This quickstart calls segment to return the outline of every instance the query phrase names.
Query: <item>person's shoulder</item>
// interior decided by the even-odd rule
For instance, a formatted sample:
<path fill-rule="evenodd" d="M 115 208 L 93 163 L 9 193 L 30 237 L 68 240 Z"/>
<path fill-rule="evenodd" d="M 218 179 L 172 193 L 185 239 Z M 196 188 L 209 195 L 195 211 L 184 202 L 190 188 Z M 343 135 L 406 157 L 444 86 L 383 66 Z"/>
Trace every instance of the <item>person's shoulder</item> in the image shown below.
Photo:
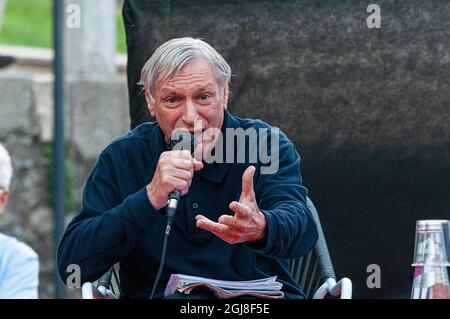
<path fill-rule="evenodd" d="M 257 130 L 261 130 L 261 131 L 257 133 L 267 132 L 267 134 L 277 134 L 280 142 L 285 143 L 293 144 L 283 131 L 278 127 L 270 124 L 260 119 L 252 118 L 244 118 L 233 116 L 235 120 L 239 122 L 239 127 L 243 128 L 244 130 L 246 129 L 253 128 Z M 260 129 L 265 129 L 263 130 Z"/>
<path fill-rule="evenodd" d="M 264 121 L 260 120 L 262 119 L 250 118 L 244 118 L 236 116 L 233 116 L 235 120 L 239 122 L 239 126 L 245 129 L 248 128 L 266 128 L 270 129 L 274 127 L 273 126 Z"/>
<path fill-rule="evenodd" d="M 37 259 L 38 255 L 31 247 L 24 243 L 18 240 L 17 238 L 0 233 L 0 251 L 3 256 L 8 256 L 11 258 L 26 258 Z"/>
<path fill-rule="evenodd" d="M 125 134 L 116 138 L 106 147 L 102 153 L 102 155 L 112 153 L 119 151 L 130 151 L 136 150 L 136 146 L 143 145 L 147 143 L 151 140 L 154 130 L 158 128 L 157 122 L 146 122 L 136 127 Z"/>
<path fill-rule="evenodd" d="M 153 132 L 158 126 L 157 122 L 145 122 L 147 123 L 143 123 L 131 130 L 125 134 L 113 140 L 110 145 L 112 145 L 124 143 L 130 143 L 142 141 L 146 141 L 151 140 L 151 137 Z"/>

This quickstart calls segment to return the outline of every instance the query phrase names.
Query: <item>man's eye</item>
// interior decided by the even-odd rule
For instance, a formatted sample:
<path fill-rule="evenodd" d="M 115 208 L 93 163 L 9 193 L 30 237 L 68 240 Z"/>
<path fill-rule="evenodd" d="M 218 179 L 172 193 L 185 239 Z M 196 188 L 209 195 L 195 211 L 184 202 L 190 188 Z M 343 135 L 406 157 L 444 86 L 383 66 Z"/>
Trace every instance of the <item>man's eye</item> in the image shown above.
<path fill-rule="evenodd" d="M 177 98 L 175 97 L 170 97 L 166 99 L 166 102 L 171 103 L 176 103 L 177 102 Z"/>
<path fill-rule="evenodd" d="M 200 95 L 199 98 L 200 100 L 205 101 L 209 99 L 211 97 L 209 95 L 203 94 L 205 95 Z"/>

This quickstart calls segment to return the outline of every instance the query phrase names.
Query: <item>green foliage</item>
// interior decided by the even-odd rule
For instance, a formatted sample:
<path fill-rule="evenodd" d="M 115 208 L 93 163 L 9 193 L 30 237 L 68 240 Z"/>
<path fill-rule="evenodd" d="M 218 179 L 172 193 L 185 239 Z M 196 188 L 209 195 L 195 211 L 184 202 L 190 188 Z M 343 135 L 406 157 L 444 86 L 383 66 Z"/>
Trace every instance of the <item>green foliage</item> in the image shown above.
<path fill-rule="evenodd" d="M 121 12 L 118 12 L 116 16 L 116 20 L 117 40 L 117 52 L 122 54 L 126 54 L 127 53 L 126 40 L 126 34 L 125 30 L 124 23 Z"/>
<path fill-rule="evenodd" d="M 53 0 L 7 0 L 4 16 L 3 26 L 0 32 L 0 44 L 6 44 L 48 48 L 52 47 L 52 20 Z M 126 49 L 125 32 L 122 18 L 120 10 L 117 10 L 116 17 L 118 49 L 117 52 L 122 53 L 126 53 Z"/>
<path fill-rule="evenodd" d="M 52 2 L 51 0 L 8 0 L 6 6 L 4 16 L 4 21 L 2 29 L 0 33 L 0 43 L 44 47 L 50 47 L 52 34 L 51 8 Z"/>

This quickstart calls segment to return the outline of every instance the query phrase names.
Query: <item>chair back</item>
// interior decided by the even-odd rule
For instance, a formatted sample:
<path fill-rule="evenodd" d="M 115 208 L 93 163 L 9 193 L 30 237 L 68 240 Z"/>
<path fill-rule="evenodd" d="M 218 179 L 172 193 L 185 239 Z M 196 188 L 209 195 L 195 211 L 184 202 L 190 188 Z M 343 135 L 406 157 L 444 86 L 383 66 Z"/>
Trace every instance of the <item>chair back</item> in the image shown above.
<path fill-rule="evenodd" d="M 302 257 L 293 259 L 290 262 L 291 274 L 296 282 L 303 288 L 306 298 L 311 299 L 318 288 L 321 285 L 329 278 L 337 279 L 336 278 L 334 270 L 329 252 L 317 210 L 309 197 L 307 199 L 307 205 L 317 225 L 318 239 L 313 249 L 306 255 Z"/>

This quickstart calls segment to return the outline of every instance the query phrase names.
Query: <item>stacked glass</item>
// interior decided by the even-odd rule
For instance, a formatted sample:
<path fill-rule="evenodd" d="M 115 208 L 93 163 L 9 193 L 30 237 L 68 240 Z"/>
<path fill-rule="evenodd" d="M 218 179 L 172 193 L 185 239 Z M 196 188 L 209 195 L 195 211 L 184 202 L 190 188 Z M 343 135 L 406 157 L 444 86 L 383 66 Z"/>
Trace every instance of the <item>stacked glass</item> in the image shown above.
<path fill-rule="evenodd" d="M 414 254 L 414 262 L 412 265 L 414 268 L 414 275 L 411 299 L 450 299 L 450 287 L 447 267 L 450 266 L 450 220 L 419 220 L 416 225 L 415 249 Z"/>

